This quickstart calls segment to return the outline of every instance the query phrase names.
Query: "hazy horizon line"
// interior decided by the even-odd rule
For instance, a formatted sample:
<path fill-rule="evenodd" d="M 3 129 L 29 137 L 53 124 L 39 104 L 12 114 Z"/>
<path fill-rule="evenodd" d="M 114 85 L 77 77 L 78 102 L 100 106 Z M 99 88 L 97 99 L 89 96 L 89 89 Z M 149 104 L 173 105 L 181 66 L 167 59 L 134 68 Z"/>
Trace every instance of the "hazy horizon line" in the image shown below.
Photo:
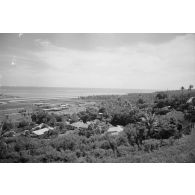
<path fill-rule="evenodd" d="M 115 88 L 109 87 L 111 88 L 104 87 L 106 88 L 98 87 L 77 87 L 73 86 L 75 87 L 67 86 L 33 86 L 29 85 L 29 86 L 20 85 L 16 86 L 12 85 L 2 85 L 1 87 L 0 85 L 0 89 L 2 87 L 18 87 L 23 88 L 27 87 L 32 88 L 71 88 L 75 89 L 73 88 L 78 89 L 113 89 L 128 90 L 138 90 L 149 91 L 147 90 L 154 91 L 165 91 L 180 90 L 180 88 L 174 89 L 152 89 L 136 88 Z M 185 89 L 187 89 L 186 87 Z"/>

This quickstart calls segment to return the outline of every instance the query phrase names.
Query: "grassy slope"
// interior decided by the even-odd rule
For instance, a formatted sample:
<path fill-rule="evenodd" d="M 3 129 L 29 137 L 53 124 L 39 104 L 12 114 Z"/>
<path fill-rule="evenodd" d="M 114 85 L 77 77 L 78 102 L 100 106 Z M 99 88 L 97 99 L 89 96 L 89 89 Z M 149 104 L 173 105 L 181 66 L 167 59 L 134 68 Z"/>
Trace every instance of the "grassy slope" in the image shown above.
<path fill-rule="evenodd" d="M 164 162 L 171 163 L 195 163 L 195 129 L 194 129 L 191 134 L 192 135 L 186 136 L 177 141 L 171 146 L 163 147 L 156 151 L 149 153 L 142 152 L 138 152 L 135 154 L 130 156 L 119 158 L 111 162 L 121 162 L 125 163 L 132 162 L 153 163 L 157 162 L 160 163 L 166 163 Z"/>

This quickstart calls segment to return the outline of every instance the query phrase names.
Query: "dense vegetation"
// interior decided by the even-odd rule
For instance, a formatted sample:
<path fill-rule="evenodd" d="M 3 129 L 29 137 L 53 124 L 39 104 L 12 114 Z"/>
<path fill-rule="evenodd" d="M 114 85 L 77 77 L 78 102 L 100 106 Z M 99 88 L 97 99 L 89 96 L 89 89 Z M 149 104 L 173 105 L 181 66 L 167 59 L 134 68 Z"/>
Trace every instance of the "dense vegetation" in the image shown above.
<path fill-rule="evenodd" d="M 87 101 L 97 101 L 97 106 L 88 108 L 84 111 L 70 115 L 62 115 L 50 114 L 41 110 L 34 111 L 30 116 L 31 120 L 25 119 L 15 124 L 8 118 L 2 123 L 0 131 L 0 162 L 195 162 L 195 150 L 194 145 L 195 135 L 192 131 L 191 124 L 195 122 L 195 113 L 193 105 L 186 103 L 189 98 L 195 95 L 194 90 L 183 90 L 180 91 L 162 92 L 147 94 L 131 94 L 120 96 L 96 96 L 81 98 Z M 33 135 L 33 128 L 42 123 L 46 126 L 55 128 L 46 132 L 40 136 Z M 124 127 L 124 131 L 114 135 L 108 133 L 108 129 L 111 125 L 115 126 L 120 125 Z M 77 128 L 70 124 L 83 120 L 84 123 L 90 122 L 90 125 L 86 128 L 81 127 Z"/>

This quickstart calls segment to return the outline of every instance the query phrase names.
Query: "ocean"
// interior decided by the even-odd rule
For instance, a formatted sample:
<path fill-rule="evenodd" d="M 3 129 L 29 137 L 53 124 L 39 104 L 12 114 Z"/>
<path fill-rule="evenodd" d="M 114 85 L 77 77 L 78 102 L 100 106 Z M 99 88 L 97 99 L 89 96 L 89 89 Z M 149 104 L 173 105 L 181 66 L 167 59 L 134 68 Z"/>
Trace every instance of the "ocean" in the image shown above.
<path fill-rule="evenodd" d="M 0 94 L 15 96 L 22 98 L 28 99 L 41 98 L 45 99 L 45 98 L 49 99 L 56 98 L 74 98 L 83 96 L 100 95 L 121 95 L 131 93 L 147 93 L 154 92 L 154 90 L 150 90 L 126 89 L 112 89 L 92 88 L 72 88 L 52 87 L 7 87 L 4 86 L 0 87 Z"/>

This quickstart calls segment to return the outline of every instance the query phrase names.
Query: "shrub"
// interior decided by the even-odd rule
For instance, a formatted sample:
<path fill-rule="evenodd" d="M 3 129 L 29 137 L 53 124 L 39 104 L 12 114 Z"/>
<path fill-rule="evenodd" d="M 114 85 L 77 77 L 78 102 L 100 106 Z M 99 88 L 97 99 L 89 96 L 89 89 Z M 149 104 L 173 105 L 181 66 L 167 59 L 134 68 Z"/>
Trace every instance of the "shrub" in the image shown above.
<path fill-rule="evenodd" d="M 62 159 L 61 154 L 58 150 L 57 152 L 56 149 L 52 148 L 48 149 L 50 150 L 43 151 L 45 152 L 41 155 L 40 156 L 39 160 L 42 162 L 56 162 L 61 160 Z"/>
<path fill-rule="evenodd" d="M 59 129 L 61 132 L 63 130 L 64 132 L 64 129 L 67 130 L 66 128 L 66 124 L 62 122 L 57 122 L 56 125 Z"/>
<path fill-rule="evenodd" d="M 80 127 L 79 130 L 78 135 L 80 136 L 84 136 L 88 138 L 95 134 L 93 130 L 88 128 L 84 128 Z"/>
<path fill-rule="evenodd" d="M 110 143 L 106 140 L 102 140 L 104 141 L 96 141 L 96 146 L 102 149 L 107 150 L 111 148 L 110 145 Z"/>
<path fill-rule="evenodd" d="M 28 126 L 29 124 L 29 122 L 25 120 L 22 120 L 20 123 L 19 121 L 18 128 L 24 128 Z"/>
<path fill-rule="evenodd" d="M 128 111 L 123 111 L 113 114 L 111 121 L 111 124 L 115 126 L 120 125 L 124 126 L 130 123 L 137 123 L 135 122 L 139 121 L 138 112 L 135 110 L 132 110 Z"/>
<path fill-rule="evenodd" d="M 79 120 L 79 116 L 75 113 L 70 116 L 71 123 L 78 122 Z"/>
<path fill-rule="evenodd" d="M 157 92 L 156 99 L 166 99 L 168 97 L 167 94 L 163 92 L 159 92 L 158 94 Z"/>
<path fill-rule="evenodd" d="M 154 132 L 151 136 L 152 138 L 159 139 L 167 139 L 173 136 L 173 137 L 177 138 L 181 136 L 181 128 L 179 131 L 178 127 L 179 127 L 176 120 L 172 118 L 173 119 L 168 119 L 164 118 L 166 119 L 161 119 L 159 122 L 158 126 Z"/>
<path fill-rule="evenodd" d="M 137 101 L 137 104 L 144 104 L 146 102 L 141 98 L 140 97 Z"/>
<path fill-rule="evenodd" d="M 3 135 L 3 137 L 14 137 L 15 135 L 15 131 L 11 130 L 12 131 L 6 131 Z"/>
<path fill-rule="evenodd" d="M 42 138 L 47 139 L 50 138 L 54 138 L 58 136 L 59 134 L 59 129 L 55 128 L 55 129 L 44 132 L 44 134 L 39 137 Z"/>
<path fill-rule="evenodd" d="M 38 124 L 45 123 L 52 126 L 55 126 L 56 120 L 55 115 L 49 114 L 47 112 L 43 111 L 39 111 L 34 113 L 31 115 L 31 117 L 32 121 Z"/>
<path fill-rule="evenodd" d="M 7 153 L 5 158 L 6 160 L 6 162 L 10 162 L 15 163 L 20 162 L 20 154 L 18 152 L 14 152 L 12 151 L 8 153 Z"/>
<path fill-rule="evenodd" d="M 14 124 L 13 123 L 9 121 L 5 121 L 4 123 L 3 121 L 2 131 L 2 135 L 4 131 L 5 132 L 10 130 L 14 128 Z"/>
<path fill-rule="evenodd" d="M 61 115 L 54 115 L 54 116 L 56 120 L 56 122 L 64 122 L 65 120 L 65 116 Z"/>
<path fill-rule="evenodd" d="M 0 140 L 0 159 L 2 159 L 6 157 L 7 151 L 7 144 L 2 140 Z"/>
<path fill-rule="evenodd" d="M 121 156 L 125 156 L 130 154 L 136 151 L 135 147 L 131 146 L 126 146 L 122 145 L 118 147 L 118 151 L 120 155 Z"/>
<path fill-rule="evenodd" d="M 105 113 L 106 112 L 106 108 L 105 107 L 101 107 L 98 112 L 101 113 Z"/>
<path fill-rule="evenodd" d="M 98 117 L 98 110 L 97 110 L 93 108 L 87 108 L 86 111 L 81 111 L 83 112 L 78 113 L 78 115 L 83 122 L 86 123 L 87 121 L 91 121 L 97 119 Z"/>
<path fill-rule="evenodd" d="M 99 149 L 94 149 L 93 152 L 94 157 L 97 158 L 104 158 L 102 157 L 106 156 L 106 151 L 104 149 L 98 148 Z"/>
<path fill-rule="evenodd" d="M 193 129 L 189 126 L 191 125 L 189 125 L 183 128 L 183 134 L 186 135 L 190 135 L 190 134 L 192 130 Z"/>
<path fill-rule="evenodd" d="M 162 108 L 170 105 L 167 99 L 163 100 L 165 99 L 161 99 L 159 100 L 158 100 L 154 103 L 156 103 L 154 107 L 156 108 L 160 108 L 161 109 Z"/>
<path fill-rule="evenodd" d="M 31 138 L 22 136 L 19 136 L 15 138 L 14 141 L 14 150 L 18 152 L 24 150 L 31 150 L 36 148 L 40 146 L 39 144 L 41 143 L 36 139 Z"/>
<path fill-rule="evenodd" d="M 66 135 L 62 137 L 59 137 L 53 140 L 52 139 L 50 145 L 55 148 L 59 151 L 64 150 L 70 150 L 74 151 L 79 145 L 80 139 L 79 141 L 79 136 L 73 135 L 69 134 L 71 135 Z"/>
<path fill-rule="evenodd" d="M 63 161 L 66 162 L 71 163 L 72 162 L 76 162 L 77 158 L 76 152 L 73 152 L 69 150 L 66 151 L 62 152 L 61 153 L 62 157 L 63 155 Z"/>
<path fill-rule="evenodd" d="M 143 147 L 144 151 L 148 152 L 159 149 L 161 142 L 159 140 L 153 139 L 147 139 L 149 140 L 144 140 L 143 143 Z"/>
<path fill-rule="evenodd" d="M 69 125 L 65 124 L 65 129 L 67 129 L 67 131 L 74 130 L 78 129 L 77 128 L 71 125 Z"/>
<path fill-rule="evenodd" d="M 147 131 L 145 127 L 139 124 L 130 124 L 126 126 L 125 125 L 124 132 L 125 133 L 130 144 L 134 146 L 136 143 L 139 147 L 141 145 L 143 140 L 146 138 Z"/>
<path fill-rule="evenodd" d="M 126 134 L 122 132 L 122 133 L 119 134 L 116 139 L 117 145 L 118 146 L 129 146 L 129 144 L 128 139 Z"/>
<path fill-rule="evenodd" d="M 139 104 L 137 105 L 139 109 L 146 109 L 148 106 L 148 104 L 144 103 L 143 104 Z"/>

